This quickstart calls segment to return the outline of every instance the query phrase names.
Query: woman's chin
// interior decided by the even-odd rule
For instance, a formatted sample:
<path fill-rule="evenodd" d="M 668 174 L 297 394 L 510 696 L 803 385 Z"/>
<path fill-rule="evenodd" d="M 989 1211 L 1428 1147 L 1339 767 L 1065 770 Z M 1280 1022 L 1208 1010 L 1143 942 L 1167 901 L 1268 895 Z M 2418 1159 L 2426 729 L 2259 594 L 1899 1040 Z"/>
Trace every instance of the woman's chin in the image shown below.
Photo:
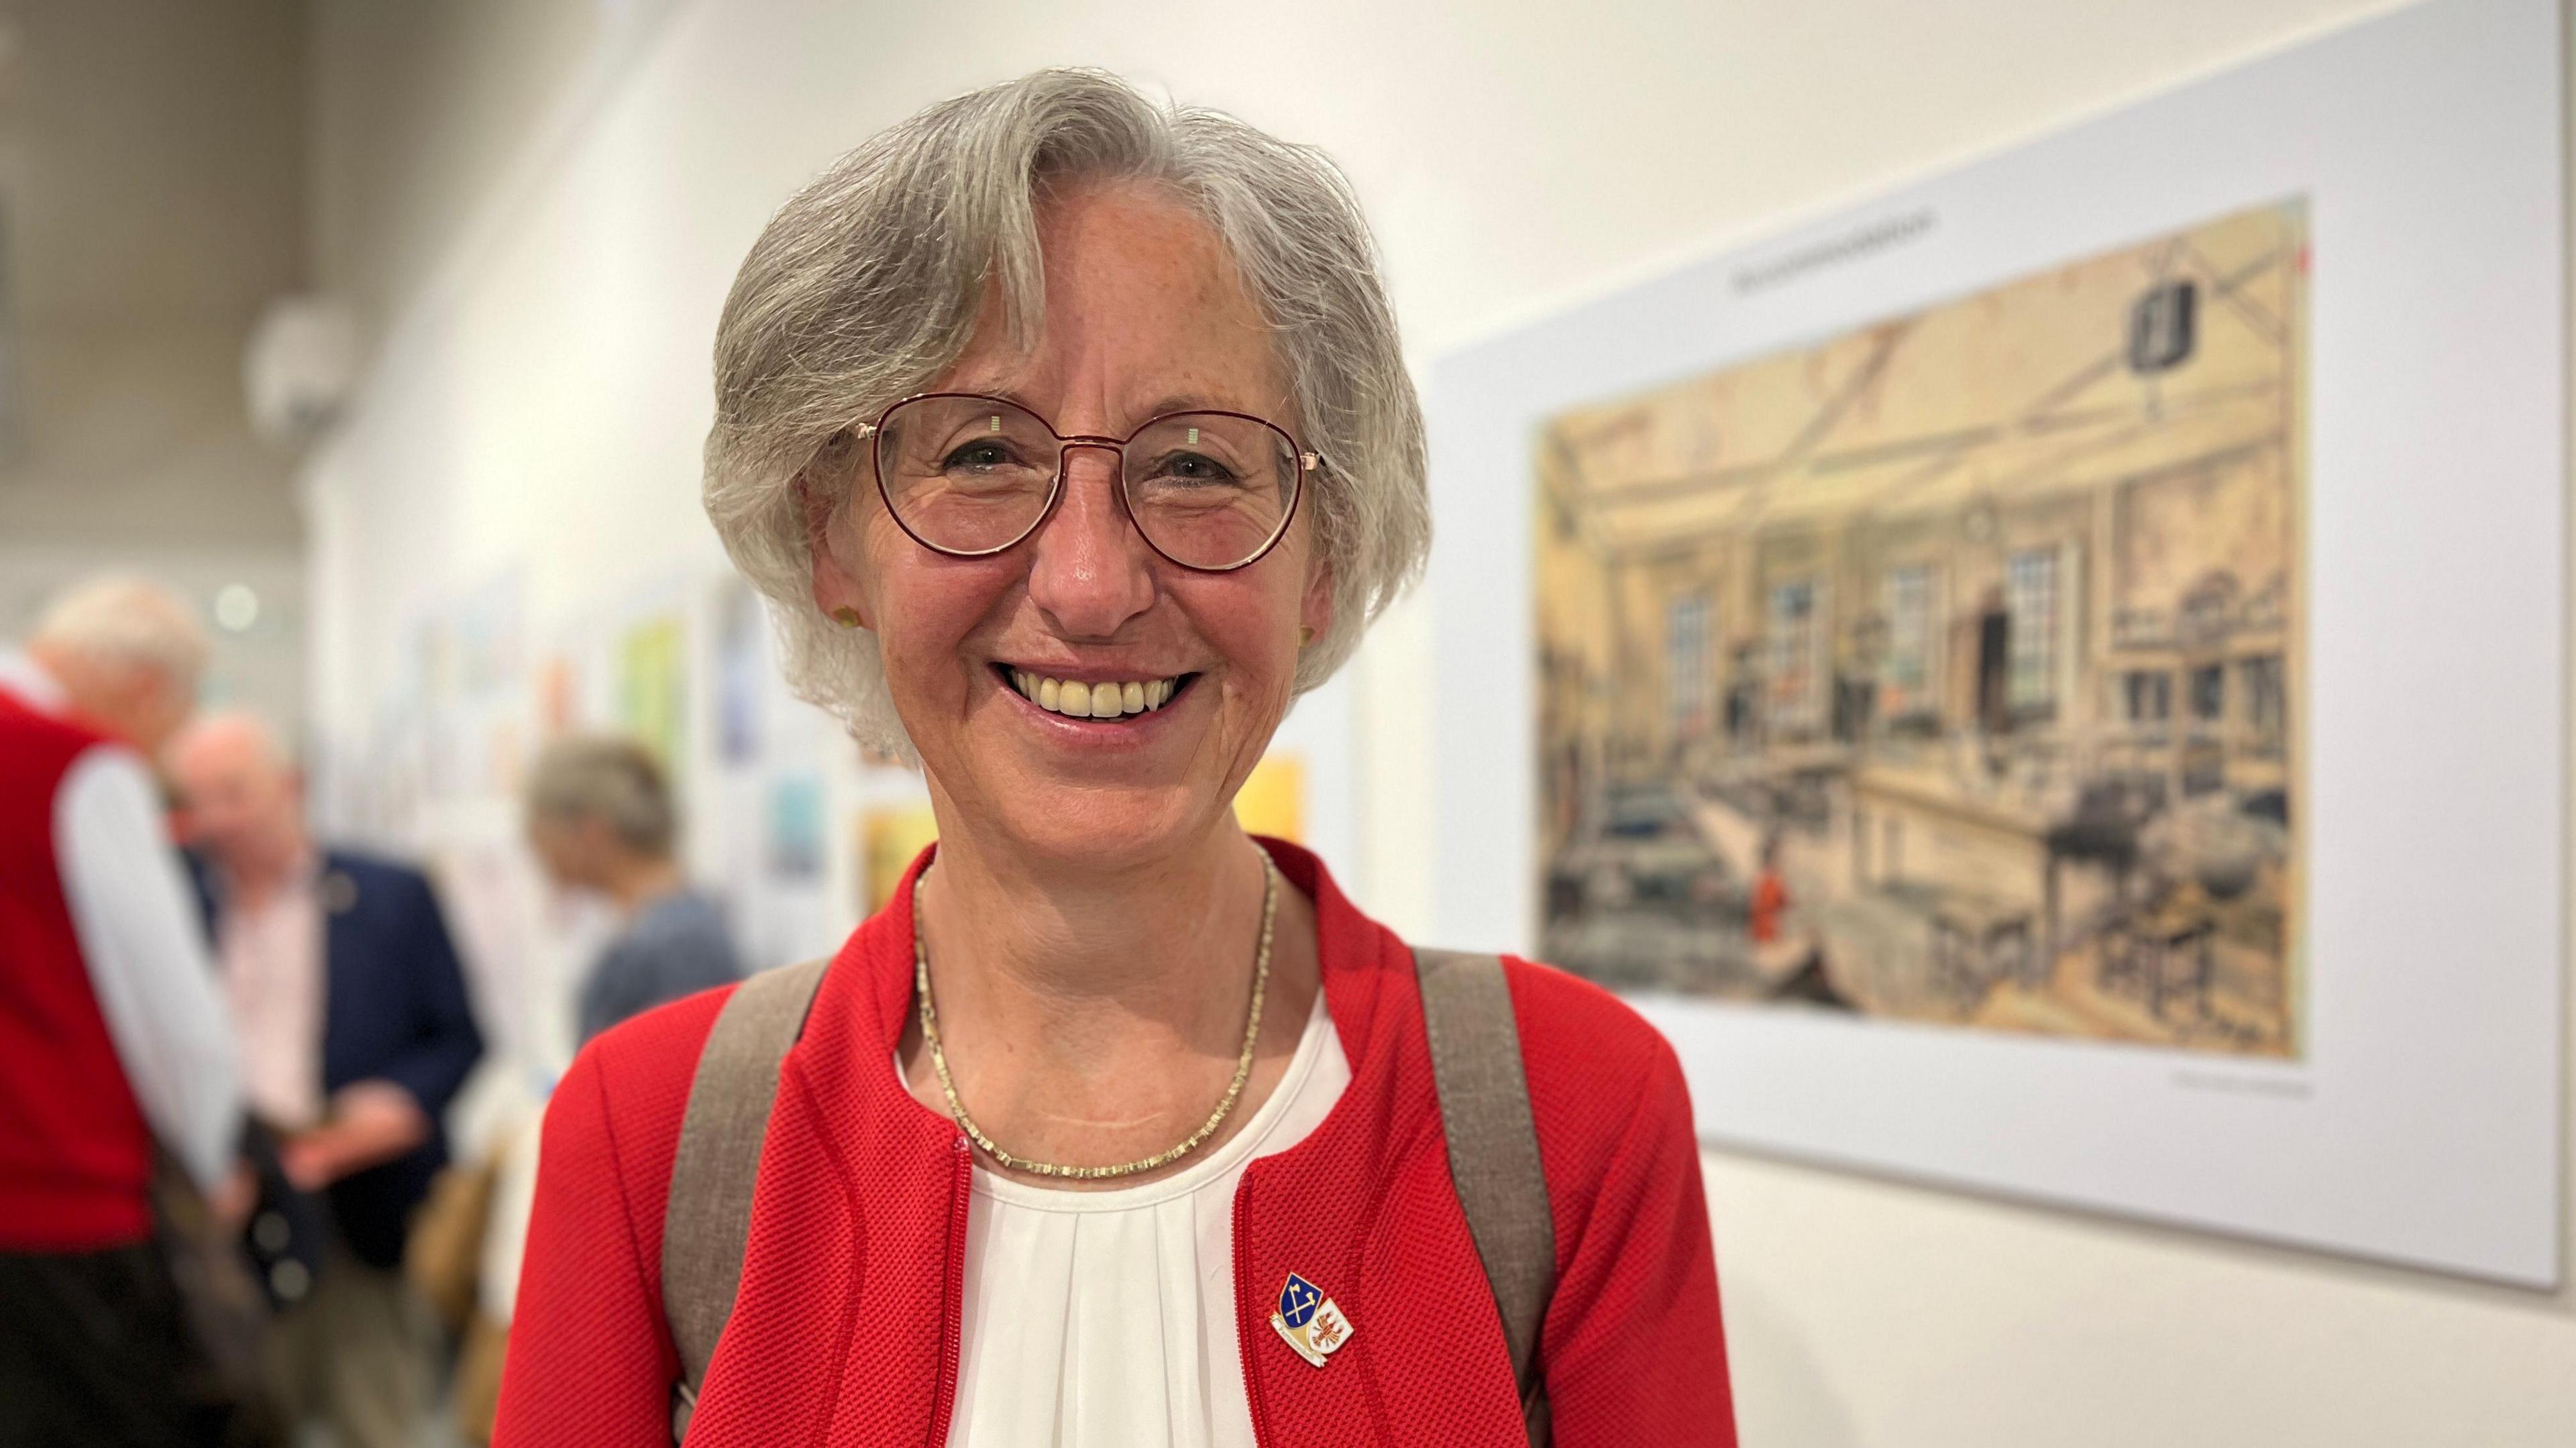
<path fill-rule="evenodd" d="M 1087 869 L 1117 870 L 1202 845 L 1212 811 L 1192 797 L 1200 792 L 1183 789 L 1157 790 L 1111 788 L 1069 791 L 1051 796 L 1040 796 L 1006 809 L 999 833 L 1036 858 Z"/>

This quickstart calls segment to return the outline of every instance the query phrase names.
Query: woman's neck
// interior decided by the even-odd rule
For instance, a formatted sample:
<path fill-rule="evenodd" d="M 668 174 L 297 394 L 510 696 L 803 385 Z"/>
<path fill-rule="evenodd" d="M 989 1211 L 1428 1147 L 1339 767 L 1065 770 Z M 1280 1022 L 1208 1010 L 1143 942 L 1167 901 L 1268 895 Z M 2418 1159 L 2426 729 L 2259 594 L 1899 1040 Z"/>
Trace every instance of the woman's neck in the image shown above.
<path fill-rule="evenodd" d="M 966 1109 L 997 1142 L 1022 1157 L 1092 1164 L 1151 1155 L 1194 1130 L 1215 1104 L 1242 1051 L 1268 870 L 1266 854 L 1227 817 L 1204 839 L 1110 871 L 1036 860 L 968 836 L 946 835 L 915 899 L 944 1052 Z M 1272 952 L 1254 1076 L 1217 1141 L 1257 1109 L 1293 1050 L 1318 988 L 1313 910 L 1284 878 L 1277 887 Z M 944 1111 L 916 1022 L 906 1030 L 902 1057 L 916 1096 Z"/>
<path fill-rule="evenodd" d="M 1149 995 L 1175 977 L 1204 982 L 1209 932 L 1221 925 L 1228 908 L 1257 902 L 1263 886 L 1263 852 L 1229 818 L 1203 838 L 1159 851 L 1153 858 L 1108 864 L 1039 859 L 965 835 L 944 832 L 923 893 L 934 937 L 955 934 L 973 946 L 984 965 L 1008 971 L 1020 984 L 1058 998 Z"/>

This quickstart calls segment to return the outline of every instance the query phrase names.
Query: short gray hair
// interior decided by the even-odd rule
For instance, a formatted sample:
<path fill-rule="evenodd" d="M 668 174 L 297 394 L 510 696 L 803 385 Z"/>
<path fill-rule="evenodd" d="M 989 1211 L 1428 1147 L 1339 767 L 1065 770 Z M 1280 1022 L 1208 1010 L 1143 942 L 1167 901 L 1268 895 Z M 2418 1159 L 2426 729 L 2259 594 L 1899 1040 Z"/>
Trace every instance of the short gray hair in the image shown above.
<path fill-rule="evenodd" d="M 529 816 L 535 820 L 600 820 L 628 849 L 654 858 L 669 856 L 678 824 L 665 774 L 652 754 L 640 744 L 611 735 L 561 737 L 542 748 L 530 773 L 527 789 Z"/>
<path fill-rule="evenodd" d="M 745 258 L 722 313 L 715 346 L 715 421 L 705 445 L 704 504 L 734 563 L 769 600 L 795 690 L 839 716 L 860 741 L 908 758 L 912 753 L 888 693 L 873 632 L 835 627 L 812 602 L 809 521 L 800 486 L 813 488 L 837 527 L 850 505 L 856 469 L 836 450 L 846 433 L 939 375 L 965 351 L 990 294 L 1014 337 L 1032 341 L 1045 311 L 1035 205 L 1050 189 L 1093 178 L 1154 183 L 1197 211 L 1220 237 L 1270 326 L 1293 395 L 1299 440 L 1327 460 L 1309 491 L 1318 558 L 1332 568 L 1333 624 L 1303 651 L 1295 683 L 1300 693 L 1323 682 L 1351 655 L 1369 622 L 1417 577 L 1430 540 L 1423 423 L 1365 220 L 1346 178 L 1321 151 L 1284 142 L 1217 110 L 1155 105 L 1118 77 L 1096 70 L 1049 69 L 934 105 L 849 152 L 777 212 Z"/>
<path fill-rule="evenodd" d="M 106 575 L 76 584 L 55 598 L 42 613 L 29 639 L 30 646 L 56 649 L 107 665 L 149 669 L 159 674 L 182 696 L 194 696 L 209 656 L 208 639 L 193 610 L 169 590 L 136 575 Z"/>

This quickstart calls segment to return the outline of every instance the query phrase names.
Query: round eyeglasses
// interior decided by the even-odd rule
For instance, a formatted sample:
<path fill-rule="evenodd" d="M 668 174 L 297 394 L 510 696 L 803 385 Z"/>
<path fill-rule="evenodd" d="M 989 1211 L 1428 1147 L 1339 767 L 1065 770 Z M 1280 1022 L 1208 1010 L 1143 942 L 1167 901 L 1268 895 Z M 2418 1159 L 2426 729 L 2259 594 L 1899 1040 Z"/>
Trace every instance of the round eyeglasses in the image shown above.
<path fill-rule="evenodd" d="M 1159 555 L 1185 568 L 1206 572 L 1232 571 L 1258 561 L 1285 535 L 1300 498 L 1305 474 L 1322 466 L 1318 453 L 1300 450 L 1288 432 L 1258 416 L 1203 409 L 1154 416 L 1125 438 L 1059 434 L 1039 415 L 1005 399 L 976 394 L 930 393 L 901 400 L 852 434 L 871 441 L 879 490 L 894 520 L 919 544 L 946 555 L 974 558 L 1006 551 L 1037 531 L 1062 494 L 1069 457 L 1076 448 L 1103 448 L 1119 457 L 1122 504 L 1141 535 Z"/>

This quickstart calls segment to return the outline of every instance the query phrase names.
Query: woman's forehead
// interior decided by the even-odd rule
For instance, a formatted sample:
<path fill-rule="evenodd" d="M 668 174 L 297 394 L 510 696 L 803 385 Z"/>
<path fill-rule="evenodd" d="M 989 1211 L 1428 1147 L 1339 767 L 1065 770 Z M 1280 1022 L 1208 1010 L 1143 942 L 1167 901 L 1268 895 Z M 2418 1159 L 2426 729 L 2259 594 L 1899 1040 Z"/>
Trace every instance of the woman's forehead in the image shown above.
<path fill-rule="evenodd" d="M 1066 401 L 1103 404 L 1136 417 L 1195 407 L 1262 411 L 1282 408 L 1288 400 L 1272 332 L 1217 232 L 1194 211 L 1155 188 L 1135 183 L 1105 183 L 1072 188 L 1041 202 L 1037 213 L 1044 284 L 1044 313 L 1019 329 L 1009 325 L 999 287 L 989 295 L 972 342 L 936 384 L 943 389 L 985 392 L 1038 406 Z"/>

